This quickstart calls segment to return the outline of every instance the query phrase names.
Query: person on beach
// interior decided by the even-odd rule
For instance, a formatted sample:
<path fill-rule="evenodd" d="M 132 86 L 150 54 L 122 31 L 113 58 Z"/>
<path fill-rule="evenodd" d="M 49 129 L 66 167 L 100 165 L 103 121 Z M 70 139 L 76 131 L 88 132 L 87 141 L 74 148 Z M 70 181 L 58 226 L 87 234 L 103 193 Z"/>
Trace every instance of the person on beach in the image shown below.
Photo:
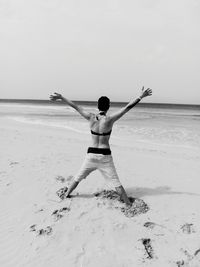
<path fill-rule="evenodd" d="M 144 89 L 143 86 L 140 96 L 134 100 L 129 102 L 126 106 L 120 109 L 116 112 L 112 114 L 108 115 L 107 113 L 110 107 L 110 100 L 105 96 L 100 97 L 98 100 L 98 115 L 87 111 L 73 102 L 64 97 L 61 94 L 55 93 L 49 97 L 53 102 L 58 100 L 63 102 L 75 109 L 79 114 L 89 121 L 90 128 L 91 132 L 91 145 L 88 149 L 87 154 L 82 166 L 78 172 L 75 176 L 73 181 L 70 185 L 65 195 L 68 198 L 72 192 L 77 186 L 81 180 L 85 179 L 91 172 L 98 169 L 107 181 L 109 181 L 116 190 L 120 197 L 123 202 L 128 205 L 132 205 L 121 183 L 117 174 L 116 170 L 111 153 L 109 142 L 112 130 L 113 124 L 129 111 L 145 97 L 152 95 L 152 91 L 150 88 Z"/>

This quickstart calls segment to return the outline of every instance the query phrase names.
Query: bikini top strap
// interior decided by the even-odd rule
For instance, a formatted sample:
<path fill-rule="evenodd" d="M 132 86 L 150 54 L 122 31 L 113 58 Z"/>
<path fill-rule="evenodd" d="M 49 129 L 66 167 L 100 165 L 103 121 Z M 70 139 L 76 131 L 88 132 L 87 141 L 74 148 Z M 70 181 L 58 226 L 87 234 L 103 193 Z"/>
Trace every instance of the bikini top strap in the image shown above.
<path fill-rule="evenodd" d="M 98 133 L 91 130 L 91 133 L 94 135 L 103 136 L 110 135 L 112 131 L 111 129 L 109 132 L 103 133 Z"/>

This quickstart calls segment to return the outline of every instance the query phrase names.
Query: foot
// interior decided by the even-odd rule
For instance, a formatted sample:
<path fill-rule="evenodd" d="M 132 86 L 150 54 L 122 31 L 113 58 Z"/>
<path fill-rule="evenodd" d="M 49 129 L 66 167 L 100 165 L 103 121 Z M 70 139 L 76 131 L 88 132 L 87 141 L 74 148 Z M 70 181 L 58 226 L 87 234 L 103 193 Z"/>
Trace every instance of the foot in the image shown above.
<path fill-rule="evenodd" d="M 129 207 L 130 207 L 132 206 L 132 202 L 128 199 L 129 200 L 124 203 Z"/>
<path fill-rule="evenodd" d="M 72 196 L 68 194 L 69 195 L 65 195 L 65 198 L 72 198 Z"/>
<path fill-rule="evenodd" d="M 75 188 L 76 188 L 79 183 L 80 182 L 73 181 L 71 185 L 69 187 L 66 193 L 65 192 L 65 197 L 68 198 L 70 197 L 70 195 Z"/>
<path fill-rule="evenodd" d="M 129 197 L 129 200 L 131 203 L 132 204 L 135 202 L 136 198 L 132 197 Z"/>
<path fill-rule="evenodd" d="M 120 186 L 115 188 L 117 192 L 120 196 L 120 198 L 126 205 L 130 207 L 132 204 L 125 191 L 123 187 L 124 186 Z"/>

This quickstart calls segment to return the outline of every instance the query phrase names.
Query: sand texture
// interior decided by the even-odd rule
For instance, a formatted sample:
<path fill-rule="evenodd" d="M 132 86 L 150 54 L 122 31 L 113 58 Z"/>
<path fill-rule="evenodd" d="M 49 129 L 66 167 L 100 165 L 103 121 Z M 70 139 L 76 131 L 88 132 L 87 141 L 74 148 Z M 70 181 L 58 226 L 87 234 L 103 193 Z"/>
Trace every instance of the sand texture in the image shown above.
<path fill-rule="evenodd" d="M 89 141 L 89 136 L 65 129 L 57 129 L 53 127 L 33 125 L 1 119 L 0 132 L 0 267 L 126 267 L 141 267 L 145 266 L 160 267 L 200 267 L 200 261 L 200 175 L 200 150 L 196 148 L 182 148 L 135 142 L 131 147 L 124 141 L 112 140 L 111 145 L 113 156 L 120 179 L 133 203 L 132 208 L 127 208 L 119 199 L 113 188 L 109 187 L 99 172 L 92 173 L 86 180 L 81 182 L 70 198 L 60 197 L 58 192 L 69 185 L 84 159 Z"/>

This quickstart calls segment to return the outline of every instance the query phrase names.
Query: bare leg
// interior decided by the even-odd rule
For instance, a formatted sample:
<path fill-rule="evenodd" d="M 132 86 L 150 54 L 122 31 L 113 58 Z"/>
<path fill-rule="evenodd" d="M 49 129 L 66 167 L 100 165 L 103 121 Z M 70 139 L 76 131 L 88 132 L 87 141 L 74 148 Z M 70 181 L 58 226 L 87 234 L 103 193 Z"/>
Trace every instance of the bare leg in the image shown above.
<path fill-rule="evenodd" d="M 115 187 L 115 188 L 117 192 L 120 196 L 121 200 L 123 200 L 127 206 L 128 205 L 131 206 L 132 204 L 127 195 L 123 187 L 124 186 L 118 186 L 120 187 Z"/>
<path fill-rule="evenodd" d="M 69 197 L 70 193 L 78 186 L 79 182 L 75 181 L 73 181 L 69 187 L 65 195 L 65 197 Z"/>

